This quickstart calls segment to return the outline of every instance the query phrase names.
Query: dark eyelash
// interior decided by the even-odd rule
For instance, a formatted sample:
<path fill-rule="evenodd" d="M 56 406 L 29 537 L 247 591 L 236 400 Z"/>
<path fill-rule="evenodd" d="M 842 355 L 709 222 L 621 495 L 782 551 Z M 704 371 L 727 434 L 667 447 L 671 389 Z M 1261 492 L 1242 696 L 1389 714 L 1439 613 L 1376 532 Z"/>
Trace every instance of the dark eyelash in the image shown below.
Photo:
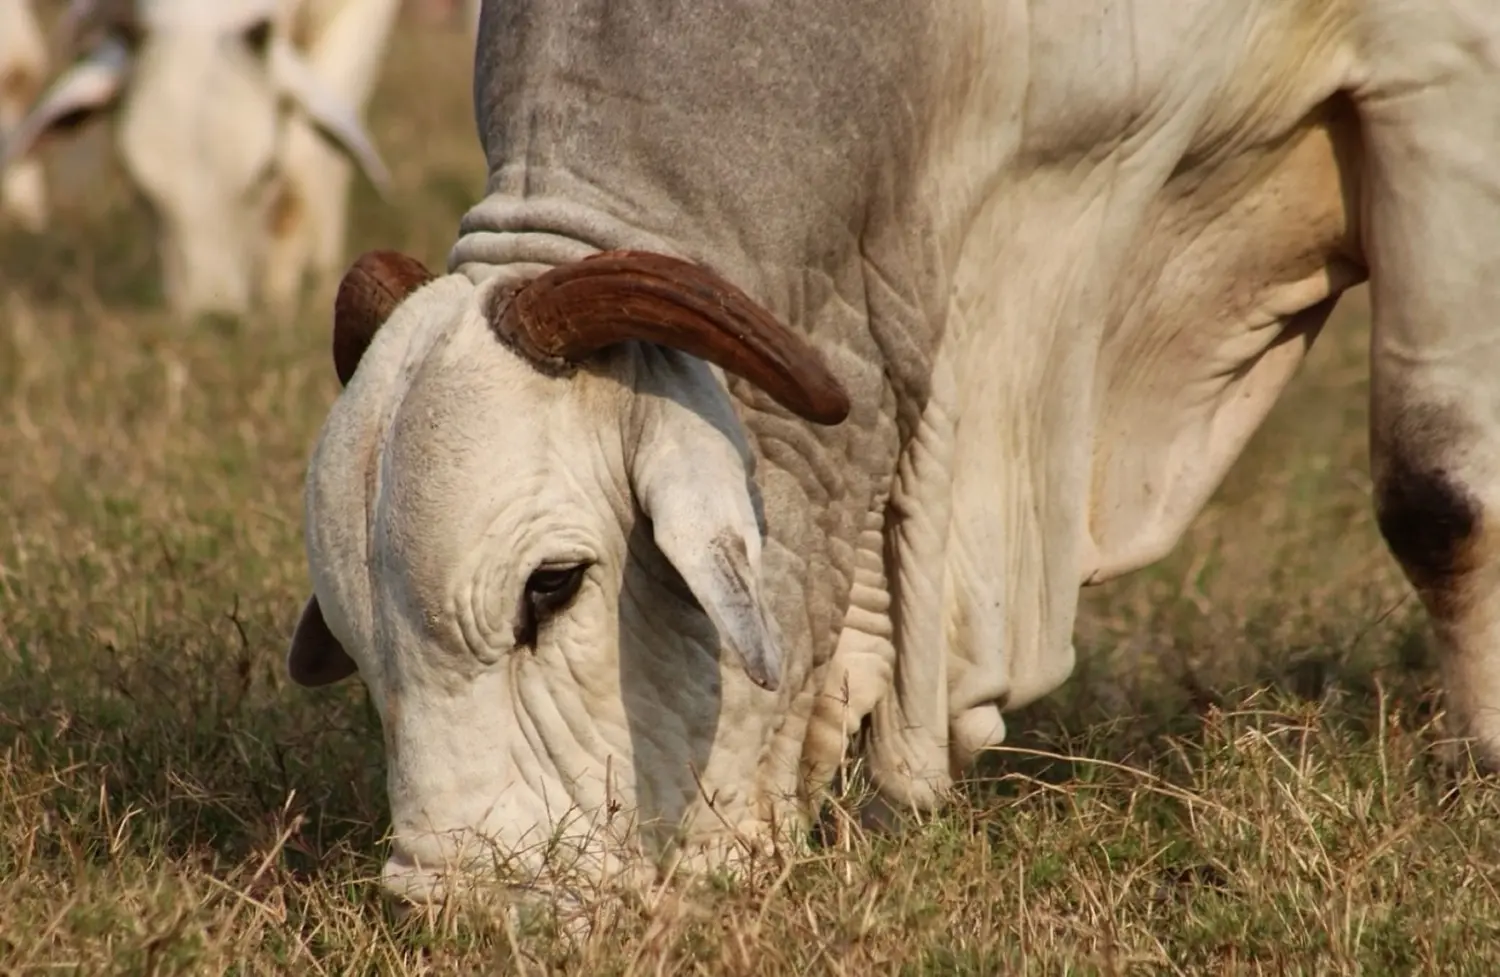
<path fill-rule="evenodd" d="M 589 565 L 581 564 L 569 567 L 540 567 L 527 578 L 518 613 L 518 618 L 514 632 L 517 646 L 534 646 L 541 623 L 568 605 L 580 590 Z"/>

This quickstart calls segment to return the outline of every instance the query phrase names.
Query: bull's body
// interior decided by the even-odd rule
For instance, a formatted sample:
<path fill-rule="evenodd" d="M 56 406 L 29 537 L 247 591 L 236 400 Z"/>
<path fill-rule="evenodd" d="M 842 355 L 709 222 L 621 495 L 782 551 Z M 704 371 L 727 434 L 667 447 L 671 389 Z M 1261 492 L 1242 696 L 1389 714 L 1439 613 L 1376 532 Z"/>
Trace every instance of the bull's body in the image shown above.
<path fill-rule="evenodd" d="M 1373 461 L 1381 528 L 1439 624 L 1453 705 L 1493 755 L 1500 729 L 1500 554 L 1487 517 L 1500 503 L 1500 332 L 1489 327 L 1500 297 L 1500 7 L 1486 0 L 1278 0 L 1111 3 L 571 0 L 487 3 L 477 52 L 476 117 L 490 167 L 489 196 L 467 214 L 445 278 L 407 299 L 375 341 L 330 419 L 309 476 L 308 531 L 317 602 L 383 709 L 397 840 L 390 875 L 400 888 L 458 851 L 431 831 L 474 830 L 514 845 L 557 829 L 570 803 L 592 816 L 621 805 L 709 836 L 807 808 L 866 718 L 869 768 L 887 801 L 929 807 L 982 748 L 1002 741 L 1003 714 L 1053 690 L 1070 675 L 1077 590 L 1152 562 L 1171 549 L 1283 389 L 1340 293 L 1369 276 L 1373 299 Z M 599 250 L 624 248 L 680 255 L 710 266 L 814 342 L 854 406 L 839 426 L 806 425 L 747 382 L 632 346 L 598 368 L 616 383 L 538 375 L 492 332 L 498 289 Z M 661 559 L 664 516 L 600 446 L 638 444 L 634 415 L 664 388 L 747 448 L 750 465 L 706 456 L 694 476 L 711 493 L 735 495 L 749 471 L 763 528 L 758 595 L 781 631 L 780 690 L 757 690 L 702 615 L 631 575 Z M 576 513 L 598 553 L 599 595 L 585 589 L 555 640 L 526 651 L 477 625 L 467 604 L 518 566 L 536 534 L 566 534 Z M 591 504 L 615 521 L 584 520 Z"/>

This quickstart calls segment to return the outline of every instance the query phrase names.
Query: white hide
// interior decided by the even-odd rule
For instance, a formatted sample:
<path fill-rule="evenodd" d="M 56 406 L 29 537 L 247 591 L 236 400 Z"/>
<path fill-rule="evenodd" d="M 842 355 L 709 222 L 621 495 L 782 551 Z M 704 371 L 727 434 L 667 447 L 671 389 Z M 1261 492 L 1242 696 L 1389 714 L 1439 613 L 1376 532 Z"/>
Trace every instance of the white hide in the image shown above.
<path fill-rule="evenodd" d="M 88 112 L 114 111 L 118 149 L 127 172 L 158 217 L 158 247 L 168 304 L 181 315 L 209 311 L 244 312 L 257 295 L 280 310 L 292 305 L 308 275 L 322 280 L 341 268 L 352 158 L 383 192 L 389 175 L 359 117 L 372 90 L 399 0 L 232 0 L 210 4 L 195 0 L 138 0 L 132 13 L 141 39 L 131 47 L 111 31 L 109 22 L 91 25 L 89 9 L 74 11 L 75 34 L 103 31 L 103 39 L 49 88 L 8 146 L 0 160 L 20 158 L 57 121 Z"/>
<path fill-rule="evenodd" d="M 45 40 L 29 0 L 0 0 L 0 147 L 4 146 L 13 131 L 21 122 L 44 82 L 48 66 L 48 54 Z M 48 217 L 46 185 L 42 164 L 36 160 L 19 160 L 0 167 L 0 216 L 9 217 L 28 230 L 41 231 Z"/>
<path fill-rule="evenodd" d="M 448 274 L 407 298 L 376 337 L 328 419 L 308 471 L 306 537 L 315 600 L 376 701 L 384 729 L 395 840 L 386 884 L 422 898 L 446 868 L 493 851 L 456 840 L 481 836 L 536 870 L 540 843 L 599 823 L 682 822 L 692 842 L 718 851 L 733 831 L 804 824 L 862 721 L 869 720 L 865 761 L 886 803 L 932 808 L 981 751 L 1004 740 L 1004 714 L 1047 695 L 1071 674 L 1078 589 L 1155 561 L 1175 543 L 1279 396 L 1340 293 L 1369 274 L 1375 300 L 1375 439 L 1383 528 L 1410 573 L 1432 533 L 1460 524 L 1412 503 L 1401 482 L 1454 478 L 1471 517 L 1446 581 L 1419 583 L 1450 650 L 1448 673 L 1464 714 L 1500 755 L 1500 538 L 1475 515 L 1500 509 L 1500 337 L 1490 328 L 1500 291 L 1500 7 L 1487 0 L 1104 4 L 810 0 L 726 7 L 512 0 L 487 6 L 477 53 L 476 112 L 490 167 L 489 196 L 465 215 Z M 656 250 L 705 262 L 813 339 L 848 390 L 854 408 L 845 424 L 825 429 L 795 420 L 753 388 L 681 355 L 631 343 L 568 377 L 534 370 L 496 340 L 484 318 L 489 291 L 594 250 Z M 762 537 L 747 571 L 779 655 L 775 691 L 756 686 L 742 651 L 689 594 L 716 525 L 724 539 Z M 528 644 L 514 638 L 527 574 L 550 561 L 589 563 L 587 584 Z M 658 512 L 653 452 L 675 441 L 697 464 Z"/>

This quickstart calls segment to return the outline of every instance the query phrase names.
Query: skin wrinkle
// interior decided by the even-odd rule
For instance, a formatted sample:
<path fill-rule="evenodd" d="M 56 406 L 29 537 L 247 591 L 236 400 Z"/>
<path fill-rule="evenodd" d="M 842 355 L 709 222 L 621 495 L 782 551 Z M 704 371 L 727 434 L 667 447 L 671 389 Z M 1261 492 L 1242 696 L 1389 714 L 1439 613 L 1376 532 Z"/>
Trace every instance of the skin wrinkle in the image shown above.
<path fill-rule="evenodd" d="M 1186 191 L 1162 199 L 1148 218 L 1148 232 L 1182 242 L 1174 258 L 1162 267 L 1160 250 L 1138 249 L 1139 263 L 1124 267 L 1125 280 L 1154 279 L 1157 285 L 1140 291 L 1106 333 L 1101 362 L 1109 404 L 1124 404 L 1100 411 L 1107 425 L 1098 442 L 1102 446 L 1143 442 L 1137 431 L 1170 424 L 1185 433 L 1174 440 L 1148 439 L 1147 446 L 1169 445 L 1172 453 L 1165 461 L 1137 449 L 1130 458 L 1107 451 L 1096 452 L 1096 497 L 1125 496 L 1126 504 L 1111 512 L 1094 503 L 1090 532 L 1103 549 L 1104 566 L 1094 579 L 1107 579 L 1164 551 L 1175 539 L 1183 520 L 1201 504 L 1300 358 L 1301 352 L 1276 349 L 1279 334 L 1293 328 L 1295 307 L 1266 308 L 1265 302 L 1276 302 L 1280 280 L 1307 280 L 1306 253 L 1333 246 L 1342 254 L 1347 248 L 1342 220 L 1306 190 L 1284 201 L 1272 194 L 1289 184 L 1284 172 L 1306 171 L 1326 137 L 1320 134 L 1324 118 L 1338 123 L 1339 115 L 1320 110 L 1280 141 L 1263 139 L 1264 154 L 1227 166 L 1211 179 L 1193 180 Z M 1225 232 L 1300 226 L 1313 230 L 1309 246 L 1278 256 L 1274 265 L 1224 249 Z M 1188 495 L 1155 488 L 1149 500 L 1135 490 L 1124 492 L 1136 471 L 1176 472 Z M 1208 292 L 1197 306 L 1184 303 L 1183 292 L 1202 282 L 1260 282 L 1258 289 Z M 1191 347 L 1193 372 L 1166 380 L 1160 365 Z M 1319 289 L 1300 296 L 1292 305 L 1315 306 L 1329 291 Z M 1270 312 L 1278 315 L 1279 327 L 1251 332 Z M 1344 288 L 1358 279 L 1340 273 L 1326 288 Z M 1150 504 L 1154 517 L 1143 520 L 1131 497 Z M 1211 318 L 1222 324 L 1212 330 L 1202 329 L 1199 322 Z M 1140 327 L 1155 319 L 1163 324 L 1154 330 Z"/>
<path fill-rule="evenodd" d="M 953 425 L 944 406 L 945 372 L 936 372 L 916 433 L 904 452 L 890 501 L 893 547 L 900 560 L 890 581 L 892 624 L 899 638 L 933 650 L 941 646 L 919 622 L 937 620 L 923 611 L 938 604 L 933 573 L 942 574 L 942 561 L 935 545 L 948 518 L 946 494 L 934 493 L 938 473 L 950 469 Z M 928 666 L 930 662 L 898 654 L 893 671 L 891 696 L 877 704 L 873 717 L 874 740 L 871 744 L 871 774 L 880 788 L 898 801 L 921 798 L 931 776 L 940 769 L 946 773 L 946 757 L 935 767 L 941 736 L 920 721 L 927 714 L 947 715 L 943 677 Z M 945 371 L 946 362 L 940 359 L 934 371 Z"/>
<path fill-rule="evenodd" d="M 480 206 L 466 212 L 459 225 L 459 238 L 450 254 L 449 269 L 458 272 L 466 262 L 474 262 L 474 272 L 488 266 L 501 266 L 518 259 L 495 247 L 506 240 L 530 237 L 533 242 L 545 234 L 581 254 L 594 250 L 636 249 L 675 255 L 670 240 L 643 231 L 635 221 L 641 206 L 620 191 L 590 184 L 581 175 L 571 172 L 563 162 L 549 165 L 549 192 L 524 189 L 524 183 L 535 169 L 530 166 L 511 166 L 490 176 L 491 196 Z M 522 185 L 521 197 L 497 196 L 501 189 Z M 526 255 L 539 260 L 543 255 Z"/>
<path fill-rule="evenodd" d="M 834 762 L 845 753 L 845 742 L 886 689 L 895 655 L 889 598 L 884 570 L 884 507 L 881 503 L 867 512 L 854 556 L 855 575 L 838 650 L 818 680 L 817 700 L 804 736 L 797 750 L 804 778 L 814 785 L 831 776 Z"/>
<path fill-rule="evenodd" d="M 519 485 L 507 483 L 507 490 L 520 492 L 518 496 L 501 497 L 500 506 L 481 534 L 474 549 L 457 571 L 454 594 L 450 604 L 472 653 L 481 660 L 491 664 L 496 654 L 512 650 L 515 626 L 522 611 L 522 586 L 532 568 L 548 558 L 574 562 L 596 562 L 596 549 L 586 535 L 546 514 L 525 526 L 520 540 L 506 540 L 502 529 L 530 515 L 520 511 L 519 500 L 547 493 L 548 488 L 539 476 L 528 485 L 524 474 Z M 498 624 L 488 627 L 489 635 L 500 637 L 500 644 L 485 639 L 477 627 L 479 620 L 489 621 L 491 615 L 474 610 L 476 605 L 482 610 L 494 609 Z M 575 481 L 568 485 L 570 501 L 589 497 Z M 492 545 L 503 540 L 506 559 L 492 559 Z"/>
<path fill-rule="evenodd" d="M 578 642 L 551 633 L 539 637 L 539 644 L 548 648 L 557 647 L 567 680 L 546 679 L 554 667 L 541 657 L 520 665 L 521 674 L 527 678 L 535 674 L 550 688 L 566 694 L 569 690 L 580 689 L 584 691 L 583 700 L 598 700 L 599 696 L 590 694 L 587 670 L 581 670 L 576 666 Z M 575 708 L 559 707 L 556 714 L 568 731 L 574 747 L 594 756 L 600 755 L 599 745 L 610 741 L 606 723 L 591 714 L 587 706 L 579 705 Z M 560 535 L 556 529 L 532 523 L 527 529 L 527 538 L 553 540 L 549 549 L 539 551 L 551 556 L 559 551 L 556 541 Z M 579 501 L 593 497 L 566 467 L 557 470 Z M 602 598 L 591 580 L 586 580 L 574 602 Z M 535 548 L 535 544 L 523 543 L 519 549 L 523 552 Z M 583 550 L 575 544 L 568 552 L 583 555 Z M 554 768 L 562 776 L 560 766 L 554 760 Z M 597 561 L 598 557 L 590 553 L 588 560 Z M 529 566 L 536 561 L 523 561 L 522 566 Z M 554 745 L 548 747 L 549 753 L 558 748 Z"/>
<path fill-rule="evenodd" d="M 795 478 L 798 484 L 806 490 L 806 502 L 816 511 L 824 510 L 830 500 L 840 497 L 846 478 L 822 449 L 822 445 L 808 433 L 807 426 L 783 417 L 760 415 L 747 418 L 746 428 L 754 439 L 758 454 L 770 465 Z"/>
<path fill-rule="evenodd" d="M 521 672 L 531 664 L 525 659 L 514 655 L 507 663 L 511 676 L 509 702 L 516 717 L 527 749 L 518 753 L 516 740 L 511 740 L 510 755 L 515 769 L 519 771 L 531 793 L 546 802 L 547 785 L 549 781 L 561 782 L 562 775 L 548 750 L 537 720 L 527 706 L 527 701 L 520 693 Z M 519 841 L 525 843 L 524 835 Z"/>
<path fill-rule="evenodd" d="M 609 733 L 611 727 L 620 728 L 609 715 L 594 715 L 583 702 L 606 700 L 606 696 L 598 693 L 609 691 L 590 681 L 589 671 L 578 667 L 577 660 L 587 656 L 581 653 L 586 646 L 569 633 L 564 621 L 556 629 L 564 633 L 550 633 L 544 647 L 548 652 L 554 652 L 560 662 L 552 660 L 552 653 L 544 657 L 539 653 L 530 666 L 531 671 L 544 678 L 555 696 L 578 709 L 559 707 L 558 714 L 565 724 L 574 744 L 587 755 L 597 757 L 618 747 Z M 559 669 L 567 674 L 565 678 L 557 676 Z"/>
<path fill-rule="evenodd" d="M 498 628 L 490 618 L 488 596 L 505 591 L 495 586 L 492 577 L 496 574 L 492 565 L 482 564 L 477 579 L 472 581 L 468 573 L 463 574 L 463 580 L 471 581 L 467 587 L 456 588 L 450 606 L 450 613 L 458 626 L 463 644 L 483 665 L 492 665 L 514 647 L 514 631 L 505 620 Z M 504 579 L 503 569 L 498 576 Z"/>
<path fill-rule="evenodd" d="M 565 792 L 564 797 L 586 809 L 598 806 L 603 800 L 603 784 L 597 784 L 587 768 L 589 755 L 579 749 L 581 745 L 574 735 L 574 727 L 565 713 L 573 713 L 576 703 L 570 698 L 559 696 L 556 683 L 547 681 L 547 665 L 535 661 L 530 667 L 522 666 L 518 671 L 517 693 L 522 706 L 530 716 L 541 736 L 542 743 Z M 589 710 L 585 707 L 579 710 L 587 720 Z M 587 726 L 589 722 L 580 722 L 578 726 Z"/>

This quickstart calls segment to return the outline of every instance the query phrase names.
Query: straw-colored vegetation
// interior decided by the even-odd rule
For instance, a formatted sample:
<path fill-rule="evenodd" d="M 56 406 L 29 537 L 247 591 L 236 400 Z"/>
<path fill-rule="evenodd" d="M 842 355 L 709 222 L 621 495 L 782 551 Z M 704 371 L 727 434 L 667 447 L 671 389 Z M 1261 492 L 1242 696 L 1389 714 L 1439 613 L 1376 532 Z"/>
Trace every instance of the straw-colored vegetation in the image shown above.
<path fill-rule="evenodd" d="M 301 477 L 314 433 L 335 393 L 326 295 L 299 320 L 173 324 L 161 313 L 147 227 L 96 133 L 51 153 L 61 204 L 58 228 L 43 239 L 0 231 L 0 973 L 510 973 L 663 974 L 1332 973 L 1500 973 L 1500 797 L 1490 785 L 1441 765 L 1431 642 L 1424 619 L 1372 526 L 1365 442 L 1365 312 L 1348 302 L 1301 376 L 1175 554 L 1156 567 L 1086 594 L 1078 633 L 1081 667 L 1065 692 L 1012 720 L 1014 750 L 995 755 L 950 811 L 891 838 L 854 837 L 748 873 L 595 907 L 592 932 L 566 935 L 540 917 L 510 921 L 456 908 L 434 919 L 393 917 L 373 886 L 386 816 L 378 727 L 358 682 L 311 693 L 282 675 L 283 645 L 308 588 L 300 532 Z M 482 161 L 472 129 L 467 44 L 459 34 L 402 29 L 372 116 L 399 187 L 389 203 L 360 188 L 350 252 L 395 245 L 439 267 L 463 209 L 483 187 Z"/>

